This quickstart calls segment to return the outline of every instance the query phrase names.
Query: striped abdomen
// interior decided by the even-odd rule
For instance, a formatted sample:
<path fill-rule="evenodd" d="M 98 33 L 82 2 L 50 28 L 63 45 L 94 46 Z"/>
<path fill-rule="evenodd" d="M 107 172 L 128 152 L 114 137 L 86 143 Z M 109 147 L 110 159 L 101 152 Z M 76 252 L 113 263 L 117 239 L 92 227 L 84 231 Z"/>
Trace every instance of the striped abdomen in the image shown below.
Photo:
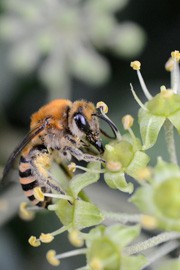
<path fill-rule="evenodd" d="M 20 157 L 19 172 L 19 180 L 21 184 L 22 188 L 24 192 L 27 197 L 34 205 L 42 207 L 46 207 L 51 203 L 49 199 L 50 198 L 44 198 L 46 199 L 42 202 L 37 200 L 34 196 L 34 188 L 38 186 L 39 186 L 38 180 L 36 176 L 33 174 L 32 167 L 32 166 L 29 159 L 23 156 Z"/>

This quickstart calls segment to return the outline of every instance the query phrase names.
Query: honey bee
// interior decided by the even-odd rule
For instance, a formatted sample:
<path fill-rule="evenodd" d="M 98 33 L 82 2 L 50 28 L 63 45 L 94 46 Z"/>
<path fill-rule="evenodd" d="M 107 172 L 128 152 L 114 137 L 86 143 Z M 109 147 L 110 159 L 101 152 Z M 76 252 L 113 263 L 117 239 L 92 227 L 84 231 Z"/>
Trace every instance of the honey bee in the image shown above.
<path fill-rule="evenodd" d="M 92 103 L 83 100 L 72 102 L 69 100 L 61 99 L 57 99 L 40 108 L 37 112 L 31 116 L 30 131 L 25 137 L 17 148 L 13 152 L 9 158 L 4 169 L 3 178 L 4 179 L 16 158 L 20 153 L 19 172 L 19 181 L 26 196 L 34 205 L 46 208 L 52 202 L 50 198 L 45 197 L 44 202 L 38 201 L 34 196 L 34 188 L 40 186 L 44 192 L 49 193 L 53 191 L 64 194 L 64 192 L 51 175 L 47 174 L 47 169 L 50 167 L 52 160 L 57 160 L 57 152 L 60 165 L 63 165 L 64 161 L 68 161 L 73 157 L 79 160 L 83 160 L 87 162 L 93 161 L 104 162 L 102 156 L 104 149 L 100 136 L 100 132 L 109 138 L 110 136 L 100 129 L 98 118 L 105 120 L 110 125 L 116 137 L 117 129 L 110 119 L 102 114 L 100 110 L 98 111 Z"/>

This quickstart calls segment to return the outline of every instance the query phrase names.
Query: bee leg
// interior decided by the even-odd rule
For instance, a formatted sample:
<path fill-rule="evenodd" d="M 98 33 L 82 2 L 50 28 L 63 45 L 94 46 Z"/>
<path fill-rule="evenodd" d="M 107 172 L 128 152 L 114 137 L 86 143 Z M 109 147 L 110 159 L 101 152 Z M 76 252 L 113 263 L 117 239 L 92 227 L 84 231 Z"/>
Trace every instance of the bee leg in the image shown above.
<path fill-rule="evenodd" d="M 52 184 L 53 179 L 48 179 L 46 182 L 46 186 L 47 186 L 51 189 L 61 194 L 65 194 L 66 193 L 62 191 L 59 186 L 54 184 L 53 182 Z"/>
<path fill-rule="evenodd" d="M 101 162 L 105 163 L 105 160 L 100 157 L 84 153 L 80 150 L 76 148 L 72 147 L 66 147 L 65 146 L 64 151 L 70 152 L 69 153 L 77 159 L 79 160 L 83 160 L 89 162 Z"/>

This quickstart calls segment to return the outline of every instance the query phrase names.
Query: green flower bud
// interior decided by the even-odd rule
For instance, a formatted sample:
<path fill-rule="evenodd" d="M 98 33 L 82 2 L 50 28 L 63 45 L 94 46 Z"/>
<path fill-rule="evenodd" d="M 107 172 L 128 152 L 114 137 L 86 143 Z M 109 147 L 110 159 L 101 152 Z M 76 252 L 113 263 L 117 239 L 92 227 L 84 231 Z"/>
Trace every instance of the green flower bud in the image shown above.
<path fill-rule="evenodd" d="M 144 110 L 144 108 L 140 108 L 138 117 L 139 119 L 140 131 L 143 142 L 143 149 L 147 149 L 153 146 L 155 143 L 162 126 L 167 118 L 168 119 L 171 120 L 170 121 L 178 131 L 180 134 L 180 123 L 179 119 L 180 115 L 180 95 L 174 93 L 173 90 L 169 89 L 162 89 L 160 93 L 155 96 L 144 105 L 148 110 Z"/>
<path fill-rule="evenodd" d="M 107 145 L 105 150 L 104 157 L 108 164 L 109 160 L 111 162 L 120 162 L 123 168 L 127 167 L 131 161 L 133 157 L 134 153 L 133 152 L 133 145 L 127 141 L 126 140 L 123 140 L 119 141 L 114 141 Z"/>
<path fill-rule="evenodd" d="M 99 269 L 108 270 L 115 270 L 120 269 L 121 258 L 121 254 L 120 252 L 114 244 L 108 237 L 104 236 L 100 237 L 102 238 L 97 239 L 92 242 L 91 248 L 89 248 L 87 256 L 88 262 L 89 266 L 90 264 L 91 269 L 95 270 L 99 268 Z M 97 266 L 98 264 L 98 268 Z"/>
<path fill-rule="evenodd" d="M 160 93 L 155 96 L 149 101 L 148 101 L 146 106 L 151 113 L 151 114 L 161 116 L 167 117 L 173 114 L 178 110 L 180 110 L 180 95 L 176 94 L 173 93 L 173 90 L 163 89 Z"/>
<path fill-rule="evenodd" d="M 180 170 L 177 165 L 167 163 L 161 160 L 159 160 L 157 165 L 154 170 L 153 177 L 151 180 L 151 185 L 147 185 L 142 187 L 138 189 L 131 199 L 141 211 L 147 214 L 154 216 L 157 219 L 158 227 L 167 230 L 173 230 L 180 231 L 180 196 L 179 198 L 180 190 Z"/>
<path fill-rule="evenodd" d="M 135 270 L 139 270 L 144 265 L 146 261 L 144 257 L 140 256 L 126 256 L 123 252 L 123 248 L 135 239 L 139 234 L 139 226 L 131 226 L 115 225 L 107 227 L 101 225 L 90 231 L 86 243 L 88 249 L 87 254 L 87 262 L 90 269 L 97 270 L 101 269 L 104 270 L 115 270 L 126 269 L 131 270 L 131 269 Z"/>
<path fill-rule="evenodd" d="M 140 143 L 137 139 L 133 141 L 126 136 L 122 140 L 118 141 L 114 141 L 107 145 L 106 144 L 106 149 L 104 154 L 104 158 L 106 161 L 106 171 L 104 175 L 105 182 L 109 185 L 108 186 L 114 189 L 118 189 L 124 192 L 133 193 L 133 183 L 127 183 L 125 177 L 125 173 L 137 179 L 139 178 L 139 170 L 147 166 L 147 164 L 149 161 L 149 157 L 143 151 L 139 150 L 141 147 Z"/>

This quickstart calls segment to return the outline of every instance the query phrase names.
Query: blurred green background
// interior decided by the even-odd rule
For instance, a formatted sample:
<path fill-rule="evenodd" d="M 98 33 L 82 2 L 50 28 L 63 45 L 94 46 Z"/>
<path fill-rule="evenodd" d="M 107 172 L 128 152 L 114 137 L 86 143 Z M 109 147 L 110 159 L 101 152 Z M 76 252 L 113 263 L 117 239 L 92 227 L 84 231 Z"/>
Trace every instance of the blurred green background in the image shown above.
<path fill-rule="evenodd" d="M 136 59 L 140 60 L 142 64 L 142 73 L 149 89 L 152 94 L 158 93 L 160 85 L 170 86 L 169 74 L 165 72 L 164 65 L 170 55 L 171 50 L 180 49 L 180 17 L 179 12 L 180 2 L 176 0 L 145 1 L 140 0 L 41 0 L 0 0 L 0 154 L 0 166 L 1 172 L 9 155 L 28 130 L 31 114 L 48 101 L 57 98 L 68 98 L 72 100 L 86 99 L 95 103 L 102 100 L 109 105 L 109 115 L 122 131 L 121 119 L 124 114 L 129 113 L 135 116 L 137 112 L 138 107 L 131 94 L 129 84 L 132 83 L 140 98 L 144 101 L 146 100 L 141 92 L 136 74 L 130 67 L 130 62 Z M 16 214 L 18 203 L 24 198 L 17 181 L 18 175 L 16 170 L 11 171 L 9 178 L 16 183 L 2 192 L 2 198 L 0 202 L 0 270 L 13 269 L 54 269 L 46 262 L 45 253 L 51 248 L 55 248 L 59 253 L 72 248 L 66 239 L 66 235 L 60 236 L 51 244 L 43 246 L 37 249 L 30 247 L 27 241 L 30 235 L 38 235 L 42 232 L 48 232 L 58 229 L 59 221 L 51 214 L 40 214 L 32 221 L 27 223 L 21 220 Z M 121 202 L 125 196 L 117 192 L 109 191 L 102 185 L 102 203 L 93 189 L 89 192 L 108 210 L 108 204 L 112 206 L 110 210 L 134 212 L 134 208 Z M 86 263 L 76 258 L 62 261 L 61 269 L 73 269 Z M 153 164 L 160 151 L 156 146 L 151 152 Z M 159 139 L 158 144 L 162 152 L 164 141 Z M 106 192 L 108 192 L 108 201 L 103 199 Z M 137 119 L 134 126 L 137 127 Z"/>

